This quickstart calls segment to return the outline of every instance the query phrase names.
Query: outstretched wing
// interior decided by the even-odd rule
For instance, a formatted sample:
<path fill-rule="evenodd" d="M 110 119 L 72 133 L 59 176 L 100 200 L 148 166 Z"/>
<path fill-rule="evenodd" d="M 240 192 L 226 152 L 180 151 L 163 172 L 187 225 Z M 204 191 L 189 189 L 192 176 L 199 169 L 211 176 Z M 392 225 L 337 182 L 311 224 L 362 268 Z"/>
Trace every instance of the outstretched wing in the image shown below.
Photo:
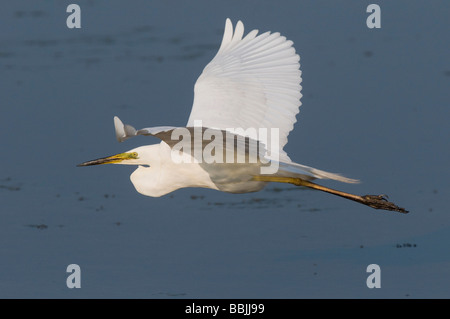
<path fill-rule="evenodd" d="M 119 142 L 122 142 L 132 137 L 139 135 L 148 135 L 157 137 L 162 140 L 166 139 L 166 135 L 168 135 L 171 131 L 175 129 L 176 127 L 165 126 L 145 128 L 143 129 L 137 130 L 132 126 L 127 124 L 123 124 L 123 123 L 116 115 L 114 118 L 114 122 L 116 137 Z"/>
<path fill-rule="evenodd" d="M 234 32 L 231 21 L 227 18 L 223 39 L 218 52 L 211 62 L 206 66 L 195 84 L 193 105 L 187 126 L 196 126 L 196 121 L 201 121 L 202 126 L 225 130 L 240 128 L 246 130 L 250 128 L 258 129 L 262 128 L 279 130 L 278 141 L 271 141 L 269 132 L 266 145 L 270 155 L 276 154 L 281 160 L 290 161 L 283 149 L 287 141 L 287 137 L 296 121 L 295 117 L 299 110 L 301 94 L 301 74 L 299 62 L 300 58 L 292 47 L 293 43 L 278 33 L 267 32 L 257 36 L 259 30 L 253 30 L 243 38 L 244 27 L 241 21 L 237 23 Z"/>
<path fill-rule="evenodd" d="M 201 151 L 199 156 L 205 156 L 212 155 L 207 153 L 203 154 L 204 149 L 212 140 L 218 142 L 222 147 L 222 152 L 225 160 L 227 152 L 237 156 L 243 156 L 247 161 L 251 158 L 263 157 L 266 152 L 265 145 L 259 141 L 239 135 L 231 134 L 223 130 L 201 127 L 203 128 L 187 127 L 177 127 L 165 126 L 144 128 L 137 130 L 132 126 L 128 124 L 124 124 L 116 115 L 114 121 L 116 137 L 120 143 L 132 137 L 140 135 L 157 137 L 172 148 L 181 141 L 185 142 L 183 151 L 189 148 L 189 153 L 194 154 L 194 148 L 198 146 Z M 202 136 L 208 135 L 208 138 L 203 138 L 197 141 L 195 139 L 197 129 L 201 129 L 200 134 Z M 208 159 L 203 158 L 205 161 L 209 163 Z"/>

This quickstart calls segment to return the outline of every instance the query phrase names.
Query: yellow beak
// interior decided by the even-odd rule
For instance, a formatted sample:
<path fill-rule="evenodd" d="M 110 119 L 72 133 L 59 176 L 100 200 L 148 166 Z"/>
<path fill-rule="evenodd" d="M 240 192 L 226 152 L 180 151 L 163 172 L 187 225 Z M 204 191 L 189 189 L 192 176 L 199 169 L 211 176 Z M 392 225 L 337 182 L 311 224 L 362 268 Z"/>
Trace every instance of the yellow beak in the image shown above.
<path fill-rule="evenodd" d="M 115 155 L 97 159 L 85 162 L 77 165 L 79 167 L 84 166 L 88 166 L 104 164 L 116 164 L 121 162 L 125 160 L 136 159 L 138 159 L 138 155 L 135 151 L 131 153 L 122 153 Z"/>

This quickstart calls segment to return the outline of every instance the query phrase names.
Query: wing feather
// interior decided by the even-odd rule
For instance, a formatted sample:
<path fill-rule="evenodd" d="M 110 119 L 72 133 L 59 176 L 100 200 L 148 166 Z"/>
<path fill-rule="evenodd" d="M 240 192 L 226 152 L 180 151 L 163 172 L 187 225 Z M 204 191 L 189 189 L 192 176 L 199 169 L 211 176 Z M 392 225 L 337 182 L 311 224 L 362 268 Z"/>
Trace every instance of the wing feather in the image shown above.
<path fill-rule="evenodd" d="M 296 121 L 296 115 L 299 111 L 301 94 L 301 74 L 299 62 L 300 58 L 293 47 L 293 43 L 278 33 L 267 32 L 257 35 L 259 30 L 253 30 L 244 37 L 244 27 L 241 21 L 237 23 L 234 32 L 231 21 L 227 18 L 224 33 L 221 45 L 216 55 L 205 68 L 195 84 L 193 105 L 187 126 L 194 126 L 194 121 L 202 121 L 202 126 L 225 130 L 239 128 L 245 129 L 252 128 L 280 129 L 278 143 L 270 142 L 270 134 L 266 145 L 270 157 L 275 154 L 280 156 L 280 160 L 291 161 L 283 150 L 287 142 L 287 137 Z"/>
<path fill-rule="evenodd" d="M 163 133 L 171 131 L 177 127 L 163 126 L 146 128 L 137 130 L 132 126 L 127 124 L 123 124 L 123 123 L 116 115 L 114 118 L 114 122 L 116 137 L 119 142 L 122 142 L 132 137 L 139 135 L 149 135 L 157 137 L 161 139 Z"/>

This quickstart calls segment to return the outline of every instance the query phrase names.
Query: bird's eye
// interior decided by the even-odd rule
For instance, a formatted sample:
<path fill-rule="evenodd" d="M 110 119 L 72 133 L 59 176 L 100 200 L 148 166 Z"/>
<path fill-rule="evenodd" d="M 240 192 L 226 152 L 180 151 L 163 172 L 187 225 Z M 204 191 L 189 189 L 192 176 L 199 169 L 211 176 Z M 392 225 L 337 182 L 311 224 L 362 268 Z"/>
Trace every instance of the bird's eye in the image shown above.
<path fill-rule="evenodd" d="M 138 153 L 136 152 L 134 152 L 131 154 L 133 158 L 138 158 Z"/>

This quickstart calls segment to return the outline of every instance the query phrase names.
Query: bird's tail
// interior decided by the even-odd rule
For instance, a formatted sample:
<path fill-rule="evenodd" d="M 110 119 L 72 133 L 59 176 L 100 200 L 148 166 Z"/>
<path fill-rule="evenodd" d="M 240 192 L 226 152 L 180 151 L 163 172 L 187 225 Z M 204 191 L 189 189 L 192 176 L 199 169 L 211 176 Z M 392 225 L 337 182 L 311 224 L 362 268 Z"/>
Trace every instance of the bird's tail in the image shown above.
<path fill-rule="evenodd" d="M 323 171 L 318 169 L 295 163 L 291 162 L 290 163 L 284 162 L 280 162 L 278 172 L 274 175 L 285 177 L 296 177 L 301 178 L 306 180 L 323 179 L 329 179 L 338 181 L 346 183 L 359 183 L 359 180 L 348 178 L 343 176 L 339 174 Z"/>

